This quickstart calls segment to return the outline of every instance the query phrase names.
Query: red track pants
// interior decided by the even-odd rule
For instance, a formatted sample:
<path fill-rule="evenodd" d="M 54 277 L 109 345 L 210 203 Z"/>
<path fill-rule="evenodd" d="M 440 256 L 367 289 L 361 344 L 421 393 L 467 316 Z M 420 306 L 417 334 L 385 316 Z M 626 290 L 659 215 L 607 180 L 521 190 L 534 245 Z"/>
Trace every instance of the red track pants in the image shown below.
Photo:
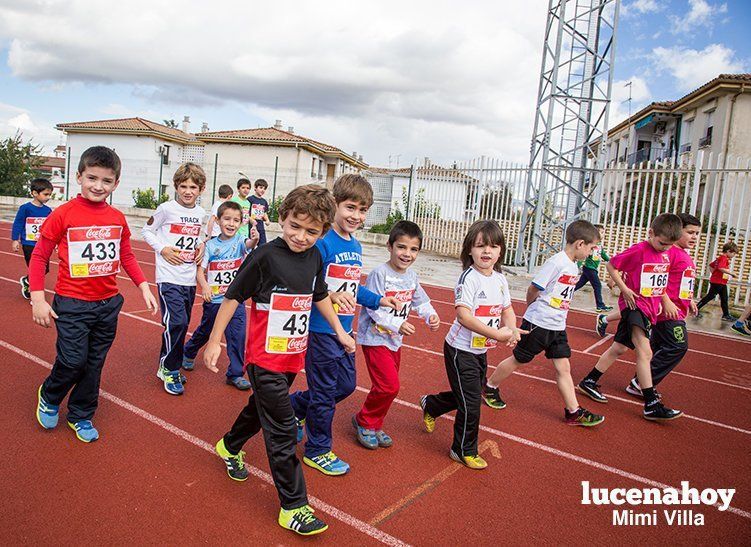
<path fill-rule="evenodd" d="M 386 415 L 393 401 L 398 394 L 400 388 L 399 373 L 401 353 L 401 348 L 395 352 L 384 346 L 361 346 L 372 383 L 372 387 L 366 398 L 360 411 L 356 417 L 358 424 L 365 429 L 381 430 Z"/>

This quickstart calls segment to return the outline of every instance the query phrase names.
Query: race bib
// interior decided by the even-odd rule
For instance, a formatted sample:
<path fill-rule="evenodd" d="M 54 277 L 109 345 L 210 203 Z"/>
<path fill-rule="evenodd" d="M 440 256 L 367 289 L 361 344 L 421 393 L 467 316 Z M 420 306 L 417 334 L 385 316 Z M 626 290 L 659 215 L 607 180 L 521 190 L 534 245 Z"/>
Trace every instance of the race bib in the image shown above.
<path fill-rule="evenodd" d="M 236 276 L 243 259 L 239 258 L 236 259 L 210 261 L 208 265 L 208 280 L 212 296 L 224 295 L 227 289 Z"/>
<path fill-rule="evenodd" d="M 29 241 L 38 241 L 39 237 L 40 230 L 43 223 L 46 219 L 46 217 L 27 217 L 25 224 L 25 239 Z"/>
<path fill-rule="evenodd" d="M 665 292 L 667 286 L 668 278 L 669 264 L 651 264 L 647 263 L 642 266 L 640 281 L 640 292 L 641 296 L 650 297 L 655 297 L 662 296 Z"/>
<path fill-rule="evenodd" d="M 554 308 L 564 310 L 569 310 L 571 300 L 572 300 L 576 284 L 579 278 L 579 275 L 562 274 L 558 279 L 553 287 L 550 299 L 550 305 Z"/>
<path fill-rule="evenodd" d="M 361 266 L 357 265 L 336 264 L 332 263 L 327 266 L 325 277 L 325 281 L 330 291 L 335 292 L 345 292 L 350 294 L 356 299 L 361 273 Z M 339 306 L 334 305 L 337 313 L 341 315 L 354 315 L 354 313 L 339 313 Z"/>
<path fill-rule="evenodd" d="M 246 225 L 249 224 L 250 218 L 250 213 L 249 208 L 248 208 L 244 206 L 242 208 L 242 223 Z"/>
<path fill-rule="evenodd" d="M 69 271 L 72 278 L 96 277 L 117 274 L 120 270 L 120 244 L 122 232 L 122 226 L 93 226 L 87 227 L 68 228 L 67 234 Z"/>
<path fill-rule="evenodd" d="M 730 278 L 729 274 L 723 273 L 722 275 L 722 279 L 725 280 L 729 280 Z"/>
<path fill-rule="evenodd" d="M 601 248 L 599 247 L 594 247 L 591 254 L 591 258 L 593 261 L 598 262 L 601 260 Z"/>
<path fill-rule="evenodd" d="M 250 213 L 252 218 L 259 218 L 263 217 L 266 213 L 265 210 L 265 206 L 261 204 L 257 204 L 253 203 L 252 205 L 251 203 L 251 209 Z"/>
<path fill-rule="evenodd" d="M 271 296 L 266 336 L 266 352 L 276 354 L 298 354 L 303 352 L 307 349 L 309 318 L 312 304 L 312 295 L 293 295 L 274 293 Z"/>
<path fill-rule="evenodd" d="M 681 279 L 679 294 L 679 298 L 682 300 L 689 300 L 693 299 L 694 294 L 695 278 L 695 270 L 688 268 L 683 273 Z"/>
<path fill-rule="evenodd" d="M 501 316 L 503 311 L 503 307 L 500 303 L 496 305 L 482 305 L 478 306 L 473 315 L 485 324 L 492 328 L 497 329 L 501 329 Z M 489 348 L 493 348 L 497 346 L 497 340 L 490 339 L 472 332 L 471 347 L 476 349 Z"/>
<path fill-rule="evenodd" d="M 187 263 L 194 262 L 196 255 L 196 250 L 200 242 L 201 224 L 181 224 L 177 223 L 169 225 L 169 230 L 167 234 L 168 245 L 179 249 L 177 255 L 183 262 Z"/>

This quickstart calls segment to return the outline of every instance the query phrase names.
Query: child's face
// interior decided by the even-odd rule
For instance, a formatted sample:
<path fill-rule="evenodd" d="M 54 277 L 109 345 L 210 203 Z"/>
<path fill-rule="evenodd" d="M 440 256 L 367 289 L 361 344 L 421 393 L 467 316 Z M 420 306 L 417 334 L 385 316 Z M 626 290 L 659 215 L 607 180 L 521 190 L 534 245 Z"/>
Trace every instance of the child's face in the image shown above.
<path fill-rule="evenodd" d="M 677 245 L 684 249 L 693 249 L 698 242 L 700 231 L 700 226 L 694 226 L 690 225 L 684 227 L 682 231 L 682 237 L 678 240 Z"/>
<path fill-rule="evenodd" d="M 648 240 L 651 246 L 658 252 L 662 252 L 666 251 L 672 247 L 675 241 L 669 239 L 664 236 L 656 235 L 650 227 L 648 234 Z"/>
<path fill-rule="evenodd" d="M 255 187 L 255 193 L 257 197 L 262 197 L 265 193 L 267 188 L 263 186 L 259 186 Z"/>
<path fill-rule="evenodd" d="M 218 220 L 218 222 L 222 235 L 228 238 L 233 237 L 242 224 L 242 212 L 232 209 L 226 209 Z"/>
<path fill-rule="evenodd" d="M 292 251 L 298 253 L 303 252 L 312 247 L 323 232 L 323 223 L 320 222 L 307 215 L 299 215 L 292 211 L 280 223 L 282 230 L 282 237 Z"/>
<path fill-rule="evenodd" d="M 238 191 L 239 195 L 242 199 L 246 199 L 250 192 L 250 185 L 248 184 L 244 184 L 239 187 Z"/>
<path fill-rule="evenodd" d="M 40 192 L 32 191 L 32 198 L 39 202 L 39 203 L 44 204 L 50 200 L 52 195 L 52 190 L 45 189 Z"/>
<path fill-rule="evenodd" d="M 93 202 L 105 202 L 118 186 L 119 182 L 114 170 L 110 168 L 95 166 L 87 166 L 83 172 L 76 175 L 77 181 L 81 187 L 81 196 L 86 199 Z"/>
<path fill-rule="evenodd" d="M 495 265 L 498 261 L 500 257 L 501 247 L 500 245 L 494 245 L 488 242 L 485 242 L 482 234 L 478 234 L 472 247 L 470 253 L 474 265 L 479 269 L 485 271 L 492 270 Z"/>
<path fill-rule="evenodd" d="M 188 180 L 181 182 L 176 186 L 177 200 L 181 205 L 188 207 L 193 207 L 195 204 L 202 191 L 199 185 L 189 178 Z"/>
<path fill-rule="evenodd" d="M 595 248 L 599 247 L 600 243 L 597 241 L 587 243 L 583 240 L 578 240 L 574 242 L 574 259 L 578 261 L 579 260 L 583 260 L 592 255 Z"/>
<path fill-rule="evenodd" d="M 353 200 L 346 200 L 339 203 L 336 209 L 334 221 L 338 228 L 343 232 L 347 234 L 354 233 L 364 223 L 369 207 L 363 204 Z"/>
<path fill-rule="evenodd" d="M 726 254 L 728 258 L 728 259 L 732 260 L 736 255 L 737 253 L 734 251 L 728 251 Z"/>
<path fill-rule="evenodd" d="M 598 229 L 599 237 L 600 241 L 598 242 L 602 242 L 604 239 L 604 229 Z"/>
<path fill-rule="evenodd" d="M 410 237 L 403 235 L 397 238 L 392 245 L 387 246 L 390 253 L 390 257 L 389 264 L 394 270 L 400 273 L 405 272 L 408 268 L 416 259 L 420 250 L 420 240 L 416 237 Z"/>

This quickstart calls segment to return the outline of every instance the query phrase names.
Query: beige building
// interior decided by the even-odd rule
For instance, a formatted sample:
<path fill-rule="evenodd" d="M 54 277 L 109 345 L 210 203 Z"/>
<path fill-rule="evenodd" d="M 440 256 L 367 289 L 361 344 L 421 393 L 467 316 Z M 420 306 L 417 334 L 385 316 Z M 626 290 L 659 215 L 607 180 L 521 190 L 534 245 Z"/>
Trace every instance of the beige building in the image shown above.
<path fill-rule="evenodd" d="M 59 124 L 55 127 L 65 133 L 70 154 L 71 171 L 74 175 L 81 153 L 90 146 L 104 145 L 114 149 L 121 158 L 123 165 L 120 184 L 113 196 L 113 203 L 133 206 L 132 192 L 136 189 L 152 189 L 170 194 L 172 176 L 179 165 L 187 160 L 203 165 L 207 175 L 207 190 L 201 198 L 201 204 L 207 206 L 214 202 L 216 190 L 221 184 L 229 184 L 234 188 L 239 177 L 245 176 L 252 181 L 262 177 L 269 182 L 267 197 L 282 196 L 297 186 L 313 182 L 330 185 L 339 175 L 349 172 L 358 172 L 367 167 L 361 155 L 345 153 L 339 148 L 296 134 L 291 126 L 283 131 L 280 119 L 273 127 L 211 132 L 205 123 L 200 132 L 190 133 L 190 119 L 186 116 L 180 129 L 139 118 L 133 118 L 65 123 Z M 71 176 L 69 183 L 69 195 L 75 195 L 75 177 Z"/>
<path fill-rule="evenodd" d="M 751 158 L 751 74 L 722 74 L 677 100 L 652 103 L 608 131 L 607 149 L 608 153 L 607 166 L 618 164 L 634 165 L 646 161 L 653 161 L 674 158 L 692 162 L 699 150 L 724 158 Z"/>

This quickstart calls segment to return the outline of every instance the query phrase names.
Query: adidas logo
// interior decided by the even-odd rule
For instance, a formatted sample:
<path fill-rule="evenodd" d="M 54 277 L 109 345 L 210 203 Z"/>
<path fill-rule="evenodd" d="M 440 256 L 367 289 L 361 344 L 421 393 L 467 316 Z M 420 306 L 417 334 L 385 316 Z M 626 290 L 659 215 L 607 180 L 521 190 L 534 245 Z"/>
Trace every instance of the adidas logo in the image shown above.
<path fill-rule="evenodd" d="M 478 293 L 478 298 L 487 298 L 485 293 L 483 292 L 485 291 L 480 291 L 479 295 Z"/>

